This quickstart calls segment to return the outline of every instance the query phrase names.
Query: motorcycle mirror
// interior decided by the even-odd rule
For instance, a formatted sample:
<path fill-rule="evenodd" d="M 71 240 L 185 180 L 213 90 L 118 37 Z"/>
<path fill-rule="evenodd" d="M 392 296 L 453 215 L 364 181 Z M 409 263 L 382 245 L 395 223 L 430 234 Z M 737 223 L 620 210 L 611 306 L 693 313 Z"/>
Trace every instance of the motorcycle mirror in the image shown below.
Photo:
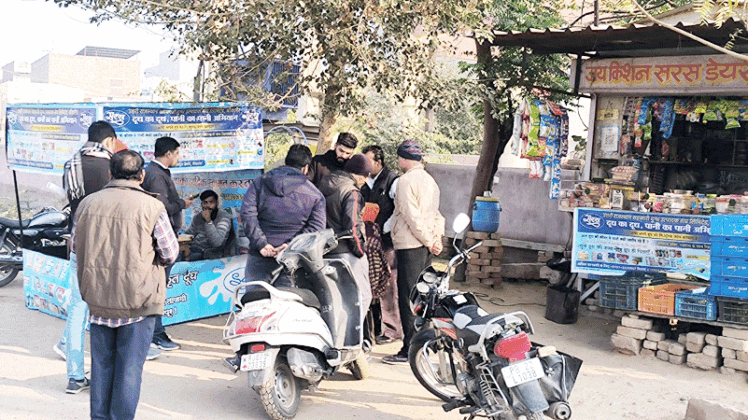
<path fill-rule="evenodd" d="M 455 218 L 453 222 L 453 230 L 456 236 L 457 235 L 463 232 L 468 226 L 470 222 L 470 217 L 464 213 L 459 213 Z"/>

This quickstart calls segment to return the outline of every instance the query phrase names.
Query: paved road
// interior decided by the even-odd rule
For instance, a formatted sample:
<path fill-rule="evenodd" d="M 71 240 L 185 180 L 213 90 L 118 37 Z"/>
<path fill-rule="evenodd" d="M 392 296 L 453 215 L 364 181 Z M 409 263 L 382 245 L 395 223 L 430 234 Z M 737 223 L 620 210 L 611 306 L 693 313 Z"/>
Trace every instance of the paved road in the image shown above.
<path fill-rule="evenodd" d="M 586 360 L 572 396 L 574 418 L 583 420 L 616 419 L 680 420 L 684 417 L 688 397 L 697 396 L 748 409 L 748 386 L 744 375 L 725 376 L 715 372 L 703 372 L 650 359 L 620 355 L 609 350 L 609 337 L 618 324 L 618 320 L 585 316 L 575 325 L 558 325 L 543 319 L 544 286 L 538 283 L 505 284 L 504 289 L 496 291 L 477 285 L 469 288 L 493 296 L 495 303 L 533 303 L 521 306 L 532 318 L 537 330 L 536 341 L 553 345 Z M 146 363 L 142 393 L 137 418 L 143 420 L 185 419 L 262 420 L 267 418 L 257 397 L 248 388 L 244 377 L 228 373 L 219 360 L 231 354 L 230 348 L 219 341 L 225 317 L 221 316 L 166 328 L 184 348 Z M 78 395 L 64 394 L 66 382 L 65 363 L 50 349 L 64 329 L 64 321 L 24 308 L 23 303 L 23 285 L 20 278 L 0 290 L 0 417 L 4 420 L 67 420 L 88 418 L 88 391 Z M 376 347 L 372 360 L 373 376 L 365 381 L 356 381 L 346 373 L 340 373 L 330 380 L 323 382 L 316 393 L 303 395 L 298 419 L 412 419 L 459 420 L 463 418 L 457 412 L 445 413 L 440 408 L 441 403 L 421 388 L 407 367 L 384 365 L 379 360 L 382 355 L 396 352 L 398 344 Z M 518 310 L 520 306 L 497 307 L 484 301 L 486 309 L 493 311 Z"/>

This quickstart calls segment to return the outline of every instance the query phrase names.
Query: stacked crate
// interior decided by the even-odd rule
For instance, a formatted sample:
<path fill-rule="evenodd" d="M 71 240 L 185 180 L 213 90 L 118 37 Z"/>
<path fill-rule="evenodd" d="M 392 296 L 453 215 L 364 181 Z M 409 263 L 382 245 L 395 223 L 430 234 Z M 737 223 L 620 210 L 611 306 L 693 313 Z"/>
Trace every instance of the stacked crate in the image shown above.
<path fill-rule="evenodd" d="M 466 280 L 471 281 L 477 281 L 493 287 L 501 285 L 502 281 L 501 272 L 501 267 L 503 251 L 499 235 L 496 233 L 478 232 L 470 231 L 466 233 L 465 246 L 470 247 L 482 241 L 482 245 L 471 252 L 469 261 L 466 270 Z"/>
<path fill-rule="evenodd" d="M 710 294 L 717 297 L 718 321 L 742 324 L 748 324 L 748 215 L 735 214 L 733 215 L 718 215 L 710 217 L 711 229 L 711 279 Z"/>

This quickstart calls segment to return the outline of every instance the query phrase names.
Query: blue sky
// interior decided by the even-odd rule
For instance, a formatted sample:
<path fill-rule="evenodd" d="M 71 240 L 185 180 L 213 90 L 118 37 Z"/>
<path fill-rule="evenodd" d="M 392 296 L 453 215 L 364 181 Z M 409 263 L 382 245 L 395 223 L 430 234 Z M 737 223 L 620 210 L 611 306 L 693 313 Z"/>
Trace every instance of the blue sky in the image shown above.
<path fill-rule="evenodd" d="M 37 0 L 0 0 L 0 39 L 3 45 L 0 49 L 0 67 L 12 61 L 26 61 L 30 63 L 51 52 L 63 54 L 75 54 L 86 46 L 93 46 L 131 49 L 143 51 L 138 58 L 143 64 L 143 68 L 157 63 L 157 55 L 172 48 L 173 44 L 167 36 L 166 40 L 158 28 L 126 25 L 120 21 L 112 21 L 97 25 L 88 22 L 91 13 L 76 7 L 61 8 L 51 1 Z"/>

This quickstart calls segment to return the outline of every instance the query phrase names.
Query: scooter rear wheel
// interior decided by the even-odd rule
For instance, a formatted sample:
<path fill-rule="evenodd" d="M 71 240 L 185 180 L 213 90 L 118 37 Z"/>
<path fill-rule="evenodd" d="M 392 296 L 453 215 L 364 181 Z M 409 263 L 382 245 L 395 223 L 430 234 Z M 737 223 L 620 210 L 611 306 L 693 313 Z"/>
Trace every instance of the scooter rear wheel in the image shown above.
<path fill-rule="evenodd" d="M 301 396 L 301 391 L 299 381 L 293 374 L 284 357 L 277 357 L 273 374 L 263 385 L 259 390 L 260 399 L 265 410 L 271 419 L 276 420 L 289 420 L 296 416 L 300 404 Z"/>
<path fill-rule="evenodd" d="M 17 275 L 19 271 L 17 268 L 13 268 L 13 265 L 9 264 L 0 264 L 0 287 L 4 287 L 13 281 Z M 11 255 L 15 247 L 10 244 L 7 239 L 0 247 L 0 255 Z"/>
<path fill-rule="evenodd" d="M 367 357 L 368 357 L 366 353 L 362 351 L 355 360 L 348 365 L 348 368 L 355 379 L 362 380 L 368 378 L 371 374 L 371 369 Z"/>

